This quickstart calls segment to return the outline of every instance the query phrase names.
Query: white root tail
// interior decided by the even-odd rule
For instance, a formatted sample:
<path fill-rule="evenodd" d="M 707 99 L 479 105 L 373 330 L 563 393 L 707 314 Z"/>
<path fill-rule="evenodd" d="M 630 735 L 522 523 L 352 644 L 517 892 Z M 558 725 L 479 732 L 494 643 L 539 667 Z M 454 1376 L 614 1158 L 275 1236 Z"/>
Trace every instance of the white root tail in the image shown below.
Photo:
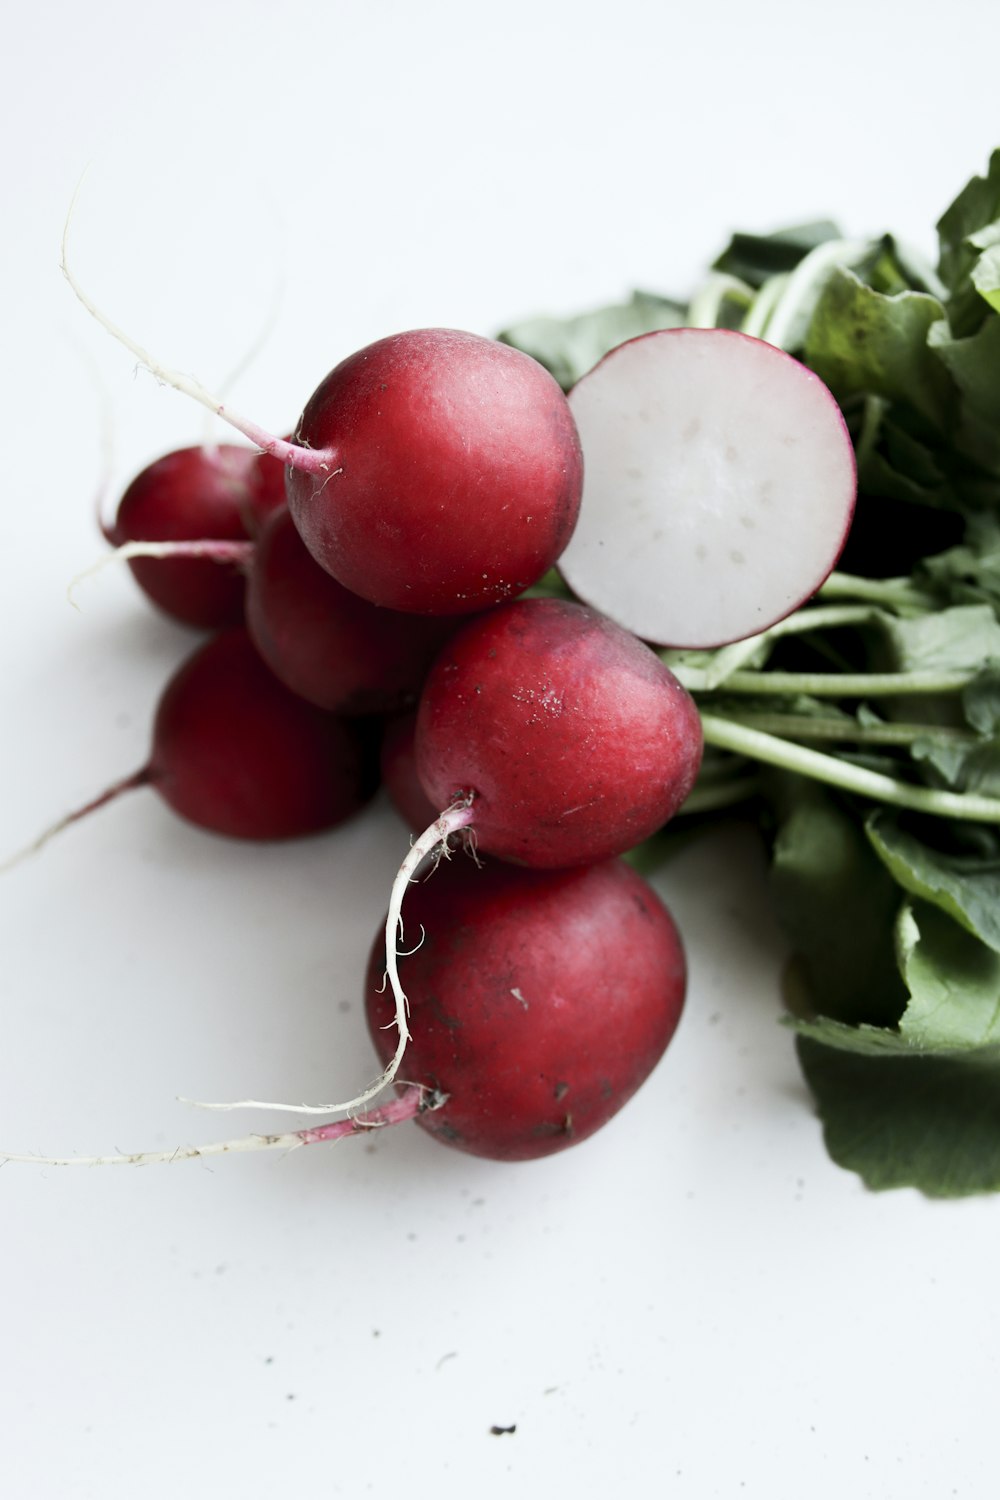
<path fill-rule="evenodd" d="M 167 559 L 171 558 L 211 560 L 221 564 L 235 564 L 246 567 L 252 559 L 255 544 L 251 540 L 231 539 L 206 539 L 179 541 L 131 541 L 120 545 L 74 576 L 67 588 L 67 601 L 78 609 L 75 594 L 81 583 L 97 574 L 110 564 L 142 557 Z"/>
<path fill-rule="evenodd" d="M 78 281 L 69 264 L 68 252 L 69 230 L 82 183 L 82 178 L 74 193 L 64 225 L 61 246 L 61 270 L 73 292 L 89 314 L 114 338 L 126 348 L 156 379 L 196 401 L 241 433 L 258 447 L 288 465 L 319 476 L 328 476 L 336 467 L 336 456 L 333 452 L 307 449 L 278 437 L 231 408 L 193 377 L 165 365 L 122 329 L 96 305 Z"/>
<path fill-rule="evenodd" d="M 394 1056 L 383 1071 L 361 1094 L 345 1102 L 314 1104 L 246 1099 L 231 1101 L 182 1101 L 200 1108 L 222 1112 L 244 1109 L 258 1109 L 306 1115 L 325 1115 L 345 1112 L 359 1108 L 374 1098 L 397 1077 L 410 1034 L 408 1026 L 408 1003 L 400 981 L 397 963 L 403 934 L 401 911 L 406 890 L 424 859 L 438 852 L 443 856 L 447 854 L 451 835 L 469 826 L 473 818 L 471 798 L 465 798 L 445 810 L 413 843 L 394 880 L 385 927 L 386 974 L 395 1002 L 394 1024 L 399 1032 Z"/>
<path fill-rule="evenodd" d="M 221 1155 L 274 1150 L 291 1151 L 302 1146 L 334 1141 L 376 1129 L 405 1122 L 425 1110 L 439 1108 L 446 1098 L 418 1084 L 410 1084 L 399 1097 L 380 1108 L 363 1115 L 293 1132 L 252 1135 L 227 1141 L 177 1147 L 171 1150 L 89 1156 L 52 1157 L 30 1154 L 0 1153 L 0 1165 L 10 1162 L 28 1163 L 38 1166 L 93 1166 L 170 1164 L 182 1161 Z"/>

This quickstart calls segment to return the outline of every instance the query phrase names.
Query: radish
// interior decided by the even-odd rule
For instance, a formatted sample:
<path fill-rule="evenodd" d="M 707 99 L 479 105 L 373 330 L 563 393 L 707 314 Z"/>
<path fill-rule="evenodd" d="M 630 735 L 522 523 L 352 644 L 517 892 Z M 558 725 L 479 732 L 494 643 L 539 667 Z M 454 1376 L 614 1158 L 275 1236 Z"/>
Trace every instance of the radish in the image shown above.
<path fill-rule="evenodd" d="M 686 975 L 682 943 L 669 913 L 649 886 L 620 860 L 560 871 L 525 870 L 491 861 L 479 869 L 467 859 L 454 859 L 412 889 L 407 902 L 410 920 L 425 933 L 421 945 L 399 959 L 412 1010 L 407 1075 L 444 1103 L 415 1117 L 440 1142 L 483 1156 L 513 1161 L 541 1157 L 588 1138 L 618 1111 L 650 1073 L 674 1034 L 683 1006 Z M 365 989 L 370 1034 L 384 1064 L 392 1053 L 393 1002 L 380 983 L 385 957 L 380 935 L 373 947 Z"/>
<path fill-rule="evenodd" d="M 348 715 L 391 713 L 414 703 L 434 655 L 456 625 L 452 618 L 414 616 L 376 607 L 341 585 L 313 559 L 298 534 L 288 510 L 274 512 L 260 532 L 249 569 L 246 609 L 247 626 L 258 650 L 277 677 L 299 695 L 324 708 Z"/>
<path fill-rule="evenodd" d="M 482 851 L 539 868 L 588 863 L 623 853 L 653 833 L 676 812 L 693 785 L 700 764 L 702 739 L 699 717 L 691 697 L 656 655 L 627 631 L 582 604 L 542 598 L 513 601 L 464 626 L 445 646 L 431 670 L 419 702 L 415 758 L 421 783 L 434 807 L 466 804 L 448 817 L 452 828 L 471 825 Z"/>
<path fill-rule="evenodd" d="M 833 568 L 848 536 L 856 495 L 854 448 L 835 399 L 818 377 L 788 354 L 760 340 L 730 330 L 681 328 L 645 334 L 615 348 L 573 388 L 568 399 L 581 436 L 586 468 L 580 520 L 558 566 L 576 595 L 637 635 L 660 646 L 706 648 L 751 636 L 777 622 L 814 593 Z"/>
<path fill-rule="evenodd" d="M 397 1076 L 411 1034 L 398 963 L 404 898 L 425 857 L 447 848 L 453 835 L 462 831 L 484 851 L 540 870 L 589 864 L 623 853 L 652 834 L 677 811 L 693 785 L 701 760 L 702 728 L 693 700 L 665 665 L 642 642 L 586 606 L 558 599 L 514 600 L 462 626 L 441 651 L 425 683 L 418 710 L 415 753 L 419 779 L 432 806 L 444 809 L 414 841 L 393 883 L 385 927 L 384 965 L 391 996 L 396 1037 L 383 1073 L 345 1108 L 367 1103 Z"/>
<path fill-rule="evenodd" d="M 563 550 L 577 517 L 582 476 L 579 440 L 566 400 L 554 379 L 534 360 L 495 341 L 451 329 L 424 329 L 382 339 L 343 361 L 328 375 L 306 405 L 295 438 L 325 464 L 321 472 L 305 472 L 292 453 L 286 481 L 289 507 L 312 555 L 343 584 L 377 605 L 416 613 L 465 614 L 484 609 L 523 591 L 541 577 Z"/>
<path fill-rule="evenodd" d="M 367 727 L 325 713 L 291 693 L 264 666 L 244 629 L 235 627 L 210 639 L 181 666 L 163 691 L 155 717 L 150 755 L 144 766 L 53 826 L 25 852 L 33 852 L 65 827 L 131 789 L 150 785 L 178 815 L 203 829 L 236 838 L 252 840 L 281 840 L 318 832 L 344 822 L 370 798 L 377 782 L 369 749 Z"/>
<path fill-rule="evenodd" d="M 466 859 L 450 861 L 412 891 L 411 906 L 427 931 L 424 943 L 403 958 L 413 1005 L 412 1080 L 397 1085 L 398 1098 L 366 1114 L 297 1130 L 159 1151 L 86 1157 L 0 1155 L 0 1159 L 60 1165 L 145 1165 L 246 1151 L 295 1149 L 414 1119 L 440 1142 L 479 1155 L 512 1162 L 546 1156 L 587 1139 L 618 1112 L 653 1070 L 676 1031 L 685 999 L 686 967 L 680 936 L 664 904 L 640 876 L 619 860 L 564 871 L 533 871 L 493 862 L 481 868 Z M 384 1061 L 391 1052 L 392 1005 L 381 992 L 382 933 L 374 944 L 365 987 L 366 1014 L 374 1045 Z M 350 1106 L 297 1106 L 240 1101 L 246 1106 L 326 1114 Z"/>
<path fill-rule="evenodd" d="M 582 475 L 580 443 L 568 402 L 553 376 L 531 357 L 491 339 L 451 329 L 418 329 L 381 339 L 342 361 L 325 378 L 307 402 L 291 443 L 237 413 L 193 378 L 166 367 L 116 325 L 92 301 L 73 275 L 67 257 L 68 222 L 63 238 L 62 269 L 75 294 L 91 315 L 157 377 L 206 406 L 285 466 L 288 503 L 304 541 L 315 559 L 347 588 L 380 606 L 417 614 L 472 614 L 526 590 L 552 566 L 570 538 L 579 510 Z"/>
<path fill-rule="evenodd" d="M 248 563 L 252 550 L 249 540 L 277 504 L 283 503 L 284 467 L 268 455 L 231 444 L 179 449 L 157 460 L 135 477 L 122 496 L 113 525 L 102 527 L 107 540 L 124 551 L 137 582 L 151 600 L 174 619 L 209 630 L 242 621 L 245 583 L 240 566 Z M 172 543 L 197 542 L 197 556 L 141 555 L 136 543 Z"/>

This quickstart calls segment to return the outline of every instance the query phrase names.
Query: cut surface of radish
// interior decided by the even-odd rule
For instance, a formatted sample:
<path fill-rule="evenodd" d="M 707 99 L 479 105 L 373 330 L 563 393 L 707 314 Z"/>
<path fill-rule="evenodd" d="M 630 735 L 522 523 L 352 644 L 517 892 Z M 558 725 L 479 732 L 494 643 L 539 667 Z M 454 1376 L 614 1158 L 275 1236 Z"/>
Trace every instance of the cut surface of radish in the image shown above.
<path fill-rule="evenodd" d="M 558 565 L 577 597 L 653 645 L 704 649 L 744 638 L 776 623 L 814 593 L 833 568 L 846 540 L 857 495 L 853 446 L 835 399 L 819 378 L 793 357 L 761 340 L 730 330 L 681 328 L 642 335 L 615 348 L 572 389 L 569 399 L 585 455 L 583 499 L 577 527 Z"/>

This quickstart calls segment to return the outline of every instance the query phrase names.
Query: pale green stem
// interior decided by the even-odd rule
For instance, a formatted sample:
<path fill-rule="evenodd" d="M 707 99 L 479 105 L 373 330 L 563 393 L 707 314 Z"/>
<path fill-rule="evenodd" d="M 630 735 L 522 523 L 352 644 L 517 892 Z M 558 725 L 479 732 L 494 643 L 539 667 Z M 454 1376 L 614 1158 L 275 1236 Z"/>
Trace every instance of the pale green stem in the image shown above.
<path fill-rule="evenodd" d="M 773 345 L 785 349 L 796 347 L 800 343 L 817 303 L 824 284 L 834 270 L 862 260 L 872 247 L 871 240 L 827 240 L 806 254 L 784 281 L 779 297 L 773 303 L 760 335 Z"/>
<path fill-rule="evenodd" d="M 864 600 L 890 608 L 901 605 L 918 609 L 935 609 L 937 602 L 928 594 L 920 590 L 904 578 L 875 579 L 834 571 L 819 589 L 817 597 L 828 599 L 850 598 Z"/>
<path fill-rule="evenodd" d="M 754 291 L 747 283 L 726 273 L 717 272 L 709 276 L 693 296 L 688 306 L 686 317 L 687 326 L 694 328 L 714 328 L 718 326 L 720 312 L 725 302 L 731 301 L 749 309 L 754 297 Z"/>
<path fill-rule="evenodd" d="M 726 678 L 723 685 L 726 692 L 760 695 L 867 698 L 872 697 L 916 695 L 959 691 L 972 682 L 976 674 L 970 671 L 863 673 L 825 672 L 817 673 L 737 671 Z M 675 666 L 672 672 L 689 692 L 711 691 L 717 684 L 707 681 L 707 673 L 698 668 Z"/>
<path fill-rule="evenodd" d="M 880 623 L 880 610 L 869 603 L 803 607 L 764 631 L 705 655 L 707 664 L 703 667 L 668 649 L 661 652 L 661 658 L 690 690 L 695 682 L 699 691 L 710 691 L 727 684 L 739 668 L 758 653 L 761 647 L 784 636 L 807 633 L 813 630 Z"/>
<path fill-rule="evenodd" d="M 918 740 L 926 738 L 960 744 L 974 744 L 978 738 L 974 733 L 956 728 L 914 723 L 890 723 L 862 726 L 852 719 L 814 717 L 809 715 L 759 712 L 727 712 L 723 716 L 733 722 L 783 737 L 837 741 L 884 746 L 909 745 Z"/>
<path fill-rule="evenodd" d="M 787 274 L 777 274 L 767 279 L 759 290 L 741 326 L 741 332 L 754 337 L 761 337 L 774 307 L 780 298 L 788 279 Z"/>
<path fill-rule="evenodd" d="M 925 813 L 959 819 L 1000 824 L 1000 799 L 969 793 L 955 793 L 912 785 L 887 775 L 858 766 L 714 715 L 702 714 L 702 724 L 705 742 L 877 801 Z"/>

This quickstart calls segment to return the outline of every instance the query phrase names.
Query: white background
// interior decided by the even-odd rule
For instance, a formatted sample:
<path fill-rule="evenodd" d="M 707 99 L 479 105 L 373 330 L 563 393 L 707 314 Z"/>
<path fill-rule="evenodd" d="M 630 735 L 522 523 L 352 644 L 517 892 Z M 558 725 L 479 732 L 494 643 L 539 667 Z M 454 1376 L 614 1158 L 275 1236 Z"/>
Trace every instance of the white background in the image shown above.
<path fill-rule="evenodd" d="M 998 1201 L 929 1202 L 912 1192 L 872 1195 L 828 1161 L 779 1016 L 781 945 L 769 917 L 754 836 L 740 829 L 681 852 L 659 880 L 686 936 L 692 971 L 687 1017 L 663 1065 L 619 1119 L 583 1147 L 532 1165 L 503 1166 L 446 1151 L 412 1127 L 339 1147 L 138 1171 L 4 1167 L 0 1175 L 0 1491 L 11 1500 L 205 1497 L 613 1494 L 830 1499 L 994 1496 Z M 0 847 L 6 851 L 143 760 L 157 691 L 194 639 L 148 611 L 122 569 L 86 583 L 77 614 L 65 603 L 65 582 L 100 553 L 92 506 L 109 462 L 108 504 L 140 465 L 205 433 L 202 411 L 154 383 L 86 317 L 58 273 L 59 232 L 75 183 L 89 161 L 72 239 L 75 268 L 97 300 L 162 358 L 221 383 L 272 318 L 266 345 L 233 391 L 241 408 L 283 432 L 325 369 L 363 342 L 404 327 L 441 323 L 488 333 L 521 315 L 594 306 L 639 286 L 683 294 L 734 227 L 764 228 L 831 213 L 853 234 L 894 228 L 931 252 L 933 219 L 1000 140 L 993 5 L 953 0 L 934 25 L 904 3 L 666 5 L 387 0 L 75 5 L 43 2 L 7 20 L 1 113 L 4 463 L 0 516 Z M 0 881 L 0 1148 L 55 1152 L 161 1147 L 276 1123 L 197 1116 L 175 1097 L 330 1097 L 371 1076 L 358 976 L 407 835 L 381 803 L 336 835 L 279 848 L 243 847 L 188 829 L 143 791 L 79 827 Z"/>

